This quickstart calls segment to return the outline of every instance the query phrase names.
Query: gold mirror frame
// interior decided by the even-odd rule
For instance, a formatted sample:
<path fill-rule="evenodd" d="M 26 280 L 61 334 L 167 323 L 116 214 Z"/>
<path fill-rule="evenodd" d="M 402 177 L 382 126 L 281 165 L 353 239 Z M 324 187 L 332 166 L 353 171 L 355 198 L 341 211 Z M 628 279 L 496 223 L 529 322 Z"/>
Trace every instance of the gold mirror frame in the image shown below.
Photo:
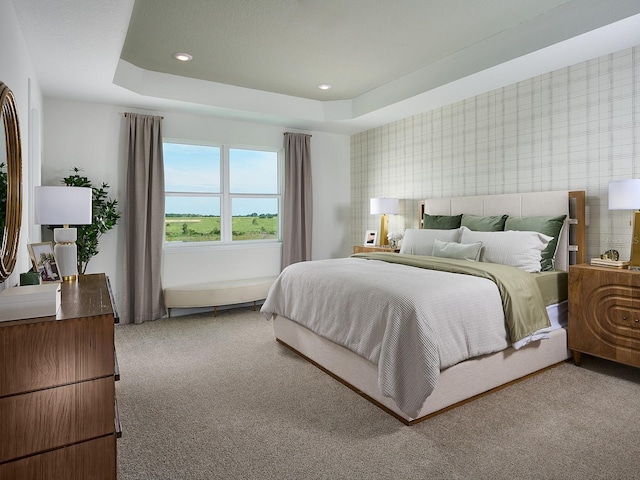
<path fill-rule="evenodd" d="M 0 244 L 0 282 L 4 282 L 12 273 L 16 263 L 18 249 L 22 215 L 22 157 L 20 131 L 16 103 L 13 93 L 4 83 L 0 82 L 0 94 L 1 116 L 3 120 L 6 150 L 7 182 L 7 199 L 5 215 L 5 225 Z"/>

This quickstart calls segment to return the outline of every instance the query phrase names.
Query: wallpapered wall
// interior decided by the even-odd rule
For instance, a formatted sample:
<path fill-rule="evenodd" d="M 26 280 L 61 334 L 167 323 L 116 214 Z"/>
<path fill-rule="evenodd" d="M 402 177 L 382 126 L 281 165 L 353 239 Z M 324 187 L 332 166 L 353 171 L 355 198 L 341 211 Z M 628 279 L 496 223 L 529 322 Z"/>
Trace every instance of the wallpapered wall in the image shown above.
<path fill-rule="evenodd" d="M 365 229 L 379 229 L 379 216 L 369 214 L 369 199 L 373 197 L 396 197 L 401 199 L 399 215 L 389 216 L 389 231 L 402 231 L 406 228 L 418 228 L 418 200 L 425 198 L 555 190 L 587 190 L 587 259 L 611 248 L 619 249 L 622 258 L 628 259 L 631 241 L 631 212 L 607 210 L 607 189 L 609 180 L 640 177 L 640 101 L 640 47 L 635 47 L 546 74 L 352 136 L 351 141 L 351 238 L 354 245 L 363 243 Z"/>

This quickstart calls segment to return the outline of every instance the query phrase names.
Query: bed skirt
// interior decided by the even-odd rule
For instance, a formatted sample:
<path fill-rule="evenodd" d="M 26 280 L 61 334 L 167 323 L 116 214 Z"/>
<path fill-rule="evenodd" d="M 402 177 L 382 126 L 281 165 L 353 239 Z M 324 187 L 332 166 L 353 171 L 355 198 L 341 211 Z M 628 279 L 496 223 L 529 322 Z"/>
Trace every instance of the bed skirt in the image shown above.
<path fill-rule="evenodd" d="M 534 342 L 516 351 L 512 348 L 499 352 L 471 359 L 453 366 L 441 372 L 437 387 L 427 400 L 416 418 L 410 418 L 399 409 L 393 399 L 383 396 L 378 389 L 377 366 L 347 349 L 321 337 L 305 327 L 281 316 L 276 316 L 273 321 L 275 334 L 278 341 L 296 352 L 395 417 L 407 425 L 414 424 L 442 411 L 458 405 L 484 393 L 564 361 L 571 356 L 567 346 L 567 334 L 563 327 L 551 332 L 548 339 Z"/>

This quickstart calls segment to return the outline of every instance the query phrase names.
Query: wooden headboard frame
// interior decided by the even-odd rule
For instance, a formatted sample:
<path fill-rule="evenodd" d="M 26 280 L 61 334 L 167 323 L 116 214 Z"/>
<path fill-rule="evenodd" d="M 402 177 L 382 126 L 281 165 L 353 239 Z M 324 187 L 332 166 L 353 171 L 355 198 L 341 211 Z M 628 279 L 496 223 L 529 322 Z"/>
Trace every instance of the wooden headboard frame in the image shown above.
<path fill-rule="evenodd" d="M 553 192 L 541 192 L 460 197 L 452 197 L 432 199 L 420 201 L 419 216 L 419 228 L 423 228 L 423 219 L 425 213 L 433 215 L 457 215 L 463 213 L 480 216 L 499 215 L 507 214 L 513 216 L 523 217 L 528 216 L 554 216 L 566 214 L 567 218 L 559 239 L 555 265 L 557 269 L 568 271 L 569 265 L 582 263 L 586 262 L 585 191 L 555 191 Z"/>

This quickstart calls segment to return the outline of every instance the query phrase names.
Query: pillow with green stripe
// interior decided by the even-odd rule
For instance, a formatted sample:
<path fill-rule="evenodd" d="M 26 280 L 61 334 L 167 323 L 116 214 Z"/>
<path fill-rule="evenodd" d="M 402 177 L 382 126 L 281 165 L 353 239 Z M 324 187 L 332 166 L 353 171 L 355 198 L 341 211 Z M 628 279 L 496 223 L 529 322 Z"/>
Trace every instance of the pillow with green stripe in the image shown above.
<path fill-rule="evenodd" d="M 538 232 L 553 238 L 542 252 L 541 265 L 541 271 L 549 271 L 554 269 L 555 263 L 555 255 L 558 245 L 558 241 L 564 222 L 566 215 L 551 217 L 542 216 L 520 217 L 514 217 L 510 216 L 506 219 L 505 226 L 505 230 L 530 231 Z"/>
<path fill-rule="evenodd" d="M 482 242 L 477 242 L 469 244 L 465 244 L 450 242 L 446 242 L 436 239 L 434 243 L 432 256 L 464 260 L 479 261 L 482 247 Z"/>
<path fill-rule="evenodd" d="M 461 224 L 462 214 L 453 216 L 447 215 L 434 215 L 424 214 L 423 219 L 423 228 L 426 229 L 448 230 L 460 228 Z"/>
<path fill-rule="evenodd" d="M 503 231 L 505 226 L 506 219 L 508 218 L 508 215 L 482 216 L 463 214 L 461 222 L 461 225 L 466 227 L 473 231 Z"/>

